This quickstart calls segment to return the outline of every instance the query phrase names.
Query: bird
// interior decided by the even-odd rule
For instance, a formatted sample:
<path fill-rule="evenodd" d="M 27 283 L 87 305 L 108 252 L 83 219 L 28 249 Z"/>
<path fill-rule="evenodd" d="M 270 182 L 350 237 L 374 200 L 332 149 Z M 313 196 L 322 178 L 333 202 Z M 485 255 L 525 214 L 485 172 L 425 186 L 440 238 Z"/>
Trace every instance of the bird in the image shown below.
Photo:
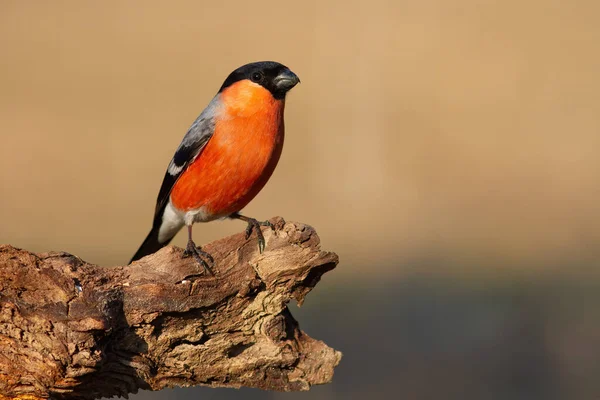
<path fill-rule="evenodd" d="M 215 263 L 213 257 L 193 242 L 192 229 L 194 223 L 228 218 L 241 220 L 247 223 L 246 240 L 256 231 L 259 251 L 264 252 L 265 242 L 260 226 L 273 226 L 267 221 L 262 221 L 240 214 L 241 210 L 255 197 L 268 181 L 279 161 L 284 140 L 284 113 L 286 94 L 301 81 L 298 76 L 283 64 L 272 61 L 261 61 L 243 65 L 229 74 L 216 94 L 187 131 L 169 163 L 157 197 L 152 228 L 129 263 L 133 262 L 166 246 L 183 227 L 187 226 L 188 238 L 183 257 L 193 256 L 206 273 L 212 274 L 209 264 Z"/>

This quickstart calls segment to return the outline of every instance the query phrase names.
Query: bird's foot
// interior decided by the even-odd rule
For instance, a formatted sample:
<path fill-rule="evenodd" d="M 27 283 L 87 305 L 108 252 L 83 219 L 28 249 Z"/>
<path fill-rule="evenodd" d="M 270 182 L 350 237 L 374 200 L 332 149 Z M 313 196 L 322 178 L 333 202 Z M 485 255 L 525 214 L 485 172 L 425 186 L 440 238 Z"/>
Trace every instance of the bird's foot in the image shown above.
<path fill-rule="evenodd" d="M 208 253 L 204 251 L 191 240 L 189 240 L 186 247 L 185 251 L 183 253 L 184 258 L 188 257 L 193 256 L 198 263 L 203 267 L 203 271 L 197 271 L 201 274 L 206 273 L 210 275 L 214 275 L 209 265 L 213 265 L 214 261 L 213 257 Z"/>
<path fill-rule="evenodd" d="M 260 228 L 262 226 L 267 226 L 274 230 L 275 229 L 272 223 L 268 221 L 259 221 L 253 218 L 248 217 L 247 220 L 248 225 L 245 231 L 245 237 L 247 241 L 251 235 L 254 229 L 256 232 L 258 241 L 259 253 L 263 253 L 265 246 L 265 241 L 264 237 Z"/>

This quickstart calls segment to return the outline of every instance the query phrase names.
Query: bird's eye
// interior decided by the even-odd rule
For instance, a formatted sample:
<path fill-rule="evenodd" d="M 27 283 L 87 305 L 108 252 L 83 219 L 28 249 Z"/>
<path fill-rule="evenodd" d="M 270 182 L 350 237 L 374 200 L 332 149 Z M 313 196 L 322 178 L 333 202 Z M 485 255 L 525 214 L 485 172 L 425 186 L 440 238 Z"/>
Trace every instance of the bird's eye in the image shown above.
<path fill-rule="evenodd" d="M 254 82 L 258 82 L 262 81 L 263 77 L 263 74 L 260 72 L 253 72 L 251 76 L 251 80 Z"/>

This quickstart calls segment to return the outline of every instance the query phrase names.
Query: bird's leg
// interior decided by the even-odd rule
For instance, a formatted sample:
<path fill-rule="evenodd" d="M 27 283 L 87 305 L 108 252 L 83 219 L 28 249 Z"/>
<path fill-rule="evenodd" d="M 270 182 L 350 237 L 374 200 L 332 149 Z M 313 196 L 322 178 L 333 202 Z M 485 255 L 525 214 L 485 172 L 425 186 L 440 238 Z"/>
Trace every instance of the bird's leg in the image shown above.
<path fill-rule="evenodd" d="M 247 217 L 240 214 L 236 212 L 230 215 L 230 218 L 235 219 L 239 219 L 248 223 L 247 227 L 245 231 L 245 236 L 247 240 L 252 233 L 253 230 L 256 230 L 258 242 L 259 252 L 262 253 L 265 247 L 265 242 L 264 237 L 260 228 L 262 226 L 267 226 L 271 228 L 271 229 L 275 229 L 273 225 L 268 221 L 259 221 L 253 218 Z"/>
<path fill-rule="evenodd" d="M 208 253 L 204 251 L 200 247 L 195 244 L 192 238 L 192 225 L 188 225 L 188 240 L 186 248 L 183 254 L 183 257 L 193 256 L 199 264 L 203 266 L 205 272 L 211 275 L 214 275 L 208 264 L 205 260 L 206 258 L 211 264 L 215 263 L 213 257 Z"/>

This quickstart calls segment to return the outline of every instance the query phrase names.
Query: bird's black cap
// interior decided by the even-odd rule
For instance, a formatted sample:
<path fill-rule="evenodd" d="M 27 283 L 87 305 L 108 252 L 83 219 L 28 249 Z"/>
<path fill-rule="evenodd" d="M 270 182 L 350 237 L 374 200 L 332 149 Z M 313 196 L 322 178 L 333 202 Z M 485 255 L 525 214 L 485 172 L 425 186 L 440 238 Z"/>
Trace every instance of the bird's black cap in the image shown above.
<path fill-rule="evenodd" d="M 220 92 L 235 83 L 246 79 L 259 84 L 271 92 L 274 98 L 279 99 L 283 99 L 288 91 L 293 88 L 296 84 L 300 82 L 299 78 L 287 67 L 279 63 L 271 61 L 264 61 L 247 64 L 233 71 L 224 82 L 219 91 Z"/>

